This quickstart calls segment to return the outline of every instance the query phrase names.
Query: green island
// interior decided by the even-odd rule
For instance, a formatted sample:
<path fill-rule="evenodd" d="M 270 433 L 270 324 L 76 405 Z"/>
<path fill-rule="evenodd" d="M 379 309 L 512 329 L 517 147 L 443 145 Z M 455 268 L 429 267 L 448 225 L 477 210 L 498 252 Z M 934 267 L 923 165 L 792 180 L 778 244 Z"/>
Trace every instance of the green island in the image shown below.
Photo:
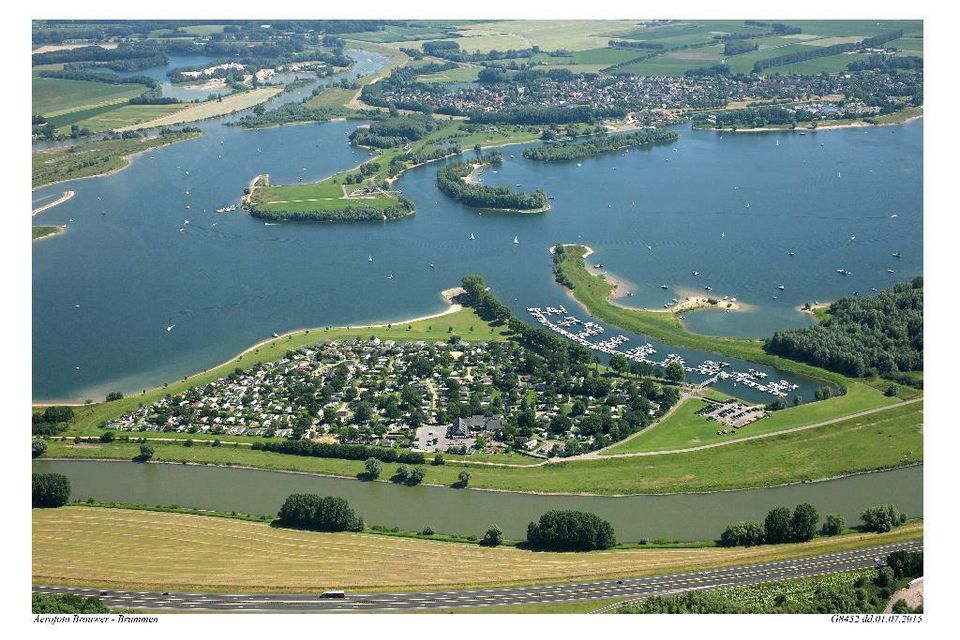
<path fill-rule="evenodd" d="M 94 176 L 101 176 L 124 169 L 129 165 L 132 156 L 149 150 L 195 138 L 201 135 L 200 130 L 185 128 L 180 130 L 163 130 L 159 135 L 151 137 L 143 137 L 137 134 L 128 134 L 94 141 L 84 142 L 75 146 L 54 148 L 33 152 L 32 157 L 32 186 L 35 188 L 53 183 Z"/>
<path fill-rule="evenodd" d="M 518 126 L 494 127 L 473 125 L 454 119 L 443 120 L 421 115 L 406 116 L 394 115 L 372 122 L 369 128 L 358 128 L 351 136 L 351 144 L 372 149 L 374 156 L 368 161 L 354 168 L 313 183 L 278 185 L 254 184 L 245 200 L 245 207 L 254 216 L 272 220 L 330 220 L 345 221 L 392 220 L 414 213 L 413 203 L 391 189 L 393 182 L 406 170 L 427 163 L 459 154 L 464 148 L 502 145 L 535 140 L 540 130 Z"/>
<path fill-rule="evenodd" d="M 493 210 L 526 213 L 541 213 L 550 209 L 545 191 L 539 189 L 530 194 L 514 191 L 507 187 L 492 187 L 471 182 L 471 176 L 482 167 L 501 164 L 500 154 L 491 154 L 486 160 L 479 155 L 477 162 L 472 164 L 464 161 L 449 164 L 438 170 L 436 179 L 439 190 L 449 197 L 468 206 Z"/>
<path fill-rule="evenodd" d="M 654 145 L 672 143 L 680 137 L 675 131 L 663 127 L 626 134 L 597 136 L 584 142 L 574 143 L 563 143 L 524 150 L 523 157 L 528 159 L 547 162 L 569 161 L 593 156 L 598 154 L 619 151 L 626 149 L 650 147 Z"/>
<path fill-rule="evenodd" d="M 32 226 L 32 240 L 36 240 L 51 237 L 65 230 L 62 226 L 49 225 L 51 226 L 45 225 L 41 226 Z"/>

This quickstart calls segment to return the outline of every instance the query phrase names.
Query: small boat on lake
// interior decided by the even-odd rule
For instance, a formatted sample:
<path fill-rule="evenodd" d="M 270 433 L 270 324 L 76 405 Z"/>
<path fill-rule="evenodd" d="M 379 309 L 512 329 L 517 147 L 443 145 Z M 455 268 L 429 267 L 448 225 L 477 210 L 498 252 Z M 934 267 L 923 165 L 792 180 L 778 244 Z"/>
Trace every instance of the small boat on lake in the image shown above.
<path fill-rule="evenodd" d="M 475 240 L 475 237 L 473 233 L 471 233 L 469 239 L 470 241 Z"/>
<path fill-rule="evenodd" d="M 514 240 L 513 238 L 513 243 L 514 245 L 518 245 L 520 243 L 518 237 L 519 236 L 515 236 Z"/>

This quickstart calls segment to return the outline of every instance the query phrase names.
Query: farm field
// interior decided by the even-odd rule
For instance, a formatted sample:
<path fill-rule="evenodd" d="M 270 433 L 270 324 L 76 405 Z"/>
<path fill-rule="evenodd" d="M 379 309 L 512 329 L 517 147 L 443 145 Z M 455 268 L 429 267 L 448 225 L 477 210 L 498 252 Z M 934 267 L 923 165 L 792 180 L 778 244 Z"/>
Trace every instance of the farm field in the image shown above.
<path fill-rule="evenodd" d="M 477 80 L 481 67 L 475 66 L 460 66 L 458 68 L 425 75 L 418 77 L 418 81 L 428 83 L 444 83 L 467 82 L 473 82 Z"/>
<path fill-rule="evenodd" d="M 32 81 L 32 113 L 47 116 L 54 116 L 81 109 L 124 102 L 143 93 L 146 87 L 138 84 L 129 84 L 115 85 L 104 83 L 33 76 Z"/>
<path fill-rule="evenodd" d="M 358 90 L 339 87 L 329 87 L 312 97 L 304 103 L 307 108 L 318 108 L 345 109 L 347 104 L 357 96 Z"/>
<path fill-rule="evenodd" d="M 762 74 L 767 75 L 775 73 L 786 74 L 794 74 L 815 75 L 821 73 L 834 73 L 845 71 L 850 63 L 868 58 L 867 54 L 846 53 L 821 58 L 817 58 L 787 65 L 772 67 L 763 70 Z"/>
<path fill-rule="evenodd" d="M 491 50 L 524 49 L 537 45 L 546 50 L 565 49 L 575 51 L 604 47 L 611 37 L 618 37 L 634 28 L 635 22 L 627 20 L 608 21 L 600 20 L 508 20 L 502 21 L 484 22 L 460 26 L 456 29 L 462 36 L 454 39 L 464 50 L 486 52 Z"/>
<path fill-rule="evenodd" d="M 244 92 L 232 94 L 224 97 L 219 101 L 213 100 L 194 105 L 170 114 L 144 122 L 124 127 L 118 130 L 123 131 L 170 126 L 216 117 L 249 108 L 266 101 L 283 91 L 280 87 L 263 87 Z"/>
<path fill-rule="evenodd" d="M 105 110 L 89 117 L 70 123 L 90 130 L 93 134 L 122 129 L 142 123 L 155 120 L 183 110 L 189 106 L 182 104 L 156 105 L 132 105 L 128 104 Z M 63 126 L 57 133 L 64 134 L 69 134 L 70 126 Z"/>
<path fill-rule="evenodd" d="M 705 47 L 669 51 L 651 58 L 616 67 L 617 73 L 632 73 L 640 75 L 683 75 L 686 71 L 719 63 L 722 58 L 723 47 L 718 44 Z"/>
<path fill-rule="evenodd" d="M 888 543 L 921 537 L 922 523 L 911 523 L 886 534 L 855 534 L 792 545 L 774 545 L 751 548 L 629 549 L 587 553 L 534 553 L 510 547 L 486 548 L 475 545 L 350 533 L 322 533 L 273 528 L 263 523 L 193 515 L 75 506 L 33 510 L 33 579 L 34 583 L 180 591 L 314 591 L 331 588 L 373 590 L 391 588 L 408 589 L 544 583 L 659 574 L 777 560 Z"/>
<path fill-rule="evenodd" d="M 918 404 L 890 410 L 892 419 L 871 421 L 887 412 L 802 431 L 693 452 L 564 461 L 536 466 L 498 466 L 462 464 L 450 457 L 445 465 L 428 467 L 425 483 L 451 486 L 463 468 L 470 469 L 472 488 L 534 492 L 621 495 L 711 491 L 759 487 L 829 478 L 849 473 L 897 467 L 922 461 L 922 414 Z M 198 446 L 184 447 L 177 442 L 153 441 L 156 461 L 235 465 L 355 477 L 363 468 L 361 461 L 295 456 L 228 446 L 232 439 L 223 439 L 224 447 L 200 446 L 204 441 L 190 434 Z M 135 442 L 77 446 L 67 441 L 50 441 L 47 456 L 54 458 L 99 458 L 132 460 L 140 451 Z M 382 477 L 392 477 L 398 464 L 384 463 Z M 185 439 L 185 434 L 160 434 L 164 437 Z M 142 398 L 134 397 L 128 400 L 135 403 Z"/>

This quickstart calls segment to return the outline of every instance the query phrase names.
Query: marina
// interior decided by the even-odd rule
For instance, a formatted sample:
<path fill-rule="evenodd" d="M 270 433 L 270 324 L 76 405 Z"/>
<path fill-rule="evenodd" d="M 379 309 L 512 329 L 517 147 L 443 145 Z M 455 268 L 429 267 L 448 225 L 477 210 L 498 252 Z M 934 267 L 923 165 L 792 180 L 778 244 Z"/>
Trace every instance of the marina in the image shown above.
<path fill-rule="evenodd" d="M 687 373 L 706 377 L 699 384 L 704 387 L 722 380 L 729 380 L 735 385 L 742 385 L 759 392 L 782 398 L 799 389 L 799 385 L 786 380 L 766 381 L 768 374 L 753 368 L 742 371 L 728 370 L 730 363 L 720 361 L 706 360 L 695 366 L 688 365 L 682 356 L 672 352 L 660 360 L 650 358 L 658 351 L 650 342 L 638 347 L 621 350 L 622 346 L 630 342 L 630 338 L 622 334 L 596 341 L 590 339 L 605 334 L 604 327 L 592 321 L 583 321 L 569 314 L 563 305 L 544 307 L 527 307 L 527 311 L 537 323 L 549 330 L 590 349 L 607 355 L 622 354 L 629 360 L 664 369 L 672 363 L 679 363 Z"/>

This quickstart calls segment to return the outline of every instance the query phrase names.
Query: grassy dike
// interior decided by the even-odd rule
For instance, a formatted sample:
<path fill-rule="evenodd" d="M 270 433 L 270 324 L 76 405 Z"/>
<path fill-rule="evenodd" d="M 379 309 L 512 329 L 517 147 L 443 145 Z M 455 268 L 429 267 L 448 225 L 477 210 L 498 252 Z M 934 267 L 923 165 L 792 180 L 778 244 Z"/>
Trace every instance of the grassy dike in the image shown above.
<path fill-rule="evenodd" d="M 776 561 L 922 538 L 923 522 L 911 522 L 886 534 L 848 534 L 797 544 L 759 546 L 750 548 L 624 549 L 585 553 L 530 552 L 513 547 L 486 548 L 474 545 L 357 533 L 324 533 L 274 528 L 264 523 L 197 515 L 71 506 L 55 509 L 33 509 L 33 583 L 172 591 L 296 592 L 332 588 L 374 590 L 410 590 L 564 582 L 664 574 Z"/>
<path fill-rule="evenodd" d="M 818 380 L 821 384 L 846 388 L 846 394 L 820 402 L 808 403 L 780 411 L 776 418 L 784 427 L 816 422 L 898 402 L 897 398 L 890 398 L 871 386 L 837 373 L 767 353 L 763 349 L 763 341 L 758 339 L 708 336 L 691 332 L 683 327 L 676 313 L 647 311 L 619 306 L 609 301 L 615 287 L 601 276 L 590 274 L 585 267 L 584 258 L 587 248 L 579 245 L 569 245 L 559 265 L 562 272 L 574 286 L 572 294 L 594 317 L 626 330 L 662 341 L 671 345 L 706 351 L 770 366 L 785 372 Z"/>
<path fill-rule="evenodd" d="M 645 456 L 571 460 L 539 465 L 499 466 L 463 463 L 448 455 L 446 465 L 426 465 L 425 485 L 453 486 L 464 468 L 471 473 L 469 488 L 559 494 L 623 495 L 713 491 L 767 486 L 824 479 L 857 472 L 893 468 L 922 462 L 921 403 L 859 418 L 853 418 L 822 427 L 698 451 Z M 155 448 L 154 461 L 298 471 L 353 478 L 363 471 L 362 461 L 298 456 L 253 450 L 248 446 L 228 442 L 216 448 L 200 440 L 188 448 L 177 442 L 150 441 Z M 135 441 L 76 445 L 71 440 L 48 441 L 47 458 L 93 458 L 131 460 L 139 454 L 139 446 Z M 398 464 L 384 463 L 381 479 L 393 476 Z"/>

